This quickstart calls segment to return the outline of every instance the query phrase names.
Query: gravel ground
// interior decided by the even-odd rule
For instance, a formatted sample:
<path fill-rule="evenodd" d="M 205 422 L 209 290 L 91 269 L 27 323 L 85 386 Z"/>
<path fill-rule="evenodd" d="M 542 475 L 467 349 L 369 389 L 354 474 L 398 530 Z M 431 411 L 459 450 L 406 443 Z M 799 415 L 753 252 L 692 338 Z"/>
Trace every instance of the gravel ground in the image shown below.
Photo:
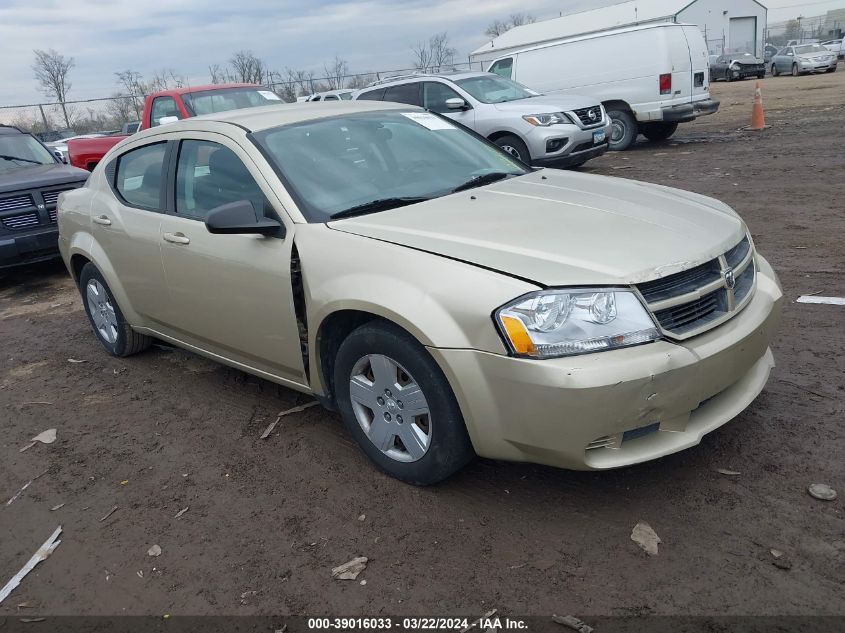
<path fill-rule="evenodd" d="M 502 614 L 845 614 L 845 474 L 843 416 L 845 308 L 793 303 L 801 293 L 845 296 L 845 250 L 842 245 L 845 160 L 845 71 L 833 75 L 765 80 L 764 92 L 770 129 L 761 134 L 739 131 L 750 120 L 753 81 L 713 86 L 723 105 L 719 114 L 682 127 L 674 139 L 593 160 L 583 170 L 666 184 L 722 198 L 747 220 L 758 246 L 780 274 L 788 300 L 775 354 L 778 365 L 766 389 L 747 411 L 694 448 L 656 462 L 612 472 L 582 473 L 478 459 L 449 482 L 427 489 L 408 487 L 375 471 L 343 430 L 336 415 L 314 408 L 283 418 L 271 438 L 258 438 L 277 413 L 308 400 L 304 396 L 178 350 L 159 348 L 126 360 L 107 356 L 91 334 L 76 291 L 60 264 L 42 265 L 0 274 L 0 420 L 0 504 L 14 495 L 26 482 L 43 473 L 11 506 L 0 505 L 0 584 L 17 571 L 59 524 L 64 528 L 61 546 L 0 606 L 0 616 L 33 612 L 17 606 L 29 600 L 43 614 L 481 614 L 494 607 Z M 659 556 L 649 557 L 629 539 L 634 524 L 647 521 L 662 539 Z M 357 582 L 331 580 L 331 568 L 361 554 L 371 561 Z M 812 482 L 829 483 L 841 493 L 835 502 L 816 501 L 806 493 Z M 18 453 L 30 437 L 48 428 L 58 428 L 58 441 Z M 146 553 L 156 543 L 163 552 L 155 559 Z M 729 477 L 716 469 L 740 471 Z"/>

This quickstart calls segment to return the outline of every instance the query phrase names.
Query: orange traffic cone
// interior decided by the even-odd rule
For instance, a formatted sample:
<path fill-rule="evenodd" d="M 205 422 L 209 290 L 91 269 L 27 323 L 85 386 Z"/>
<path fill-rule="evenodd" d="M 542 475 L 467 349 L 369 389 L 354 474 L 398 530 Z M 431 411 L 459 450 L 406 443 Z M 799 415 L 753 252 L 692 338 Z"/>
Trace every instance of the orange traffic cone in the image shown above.
<path fill-rule="evenodd" d="M 760 131 L 766 129 L 765 118 L 760 82 L 756 81 L 755 94 L 751 125 L 749 129 L 753 131 Z"/>

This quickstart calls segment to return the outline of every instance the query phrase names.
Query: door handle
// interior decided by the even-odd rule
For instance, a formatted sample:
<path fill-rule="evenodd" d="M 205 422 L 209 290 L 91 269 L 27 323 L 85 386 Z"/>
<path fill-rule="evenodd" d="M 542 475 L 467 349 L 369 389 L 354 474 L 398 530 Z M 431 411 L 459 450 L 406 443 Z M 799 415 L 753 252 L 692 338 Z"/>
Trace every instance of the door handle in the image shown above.
<path fill-rule="evenodd" d="M 175 233 L 164 233 L 163 237 L 164 240 L 175 244 L 186 245 L 190 243 L 190 239 L 186 236 L 180 232 Z"/>
<path fill-rule="evenodd" d="M 101 215 L 93 217 L 93 222 L 101 225 L 108 226 L 112 224 L 111 220 L 105 215 Z"/>

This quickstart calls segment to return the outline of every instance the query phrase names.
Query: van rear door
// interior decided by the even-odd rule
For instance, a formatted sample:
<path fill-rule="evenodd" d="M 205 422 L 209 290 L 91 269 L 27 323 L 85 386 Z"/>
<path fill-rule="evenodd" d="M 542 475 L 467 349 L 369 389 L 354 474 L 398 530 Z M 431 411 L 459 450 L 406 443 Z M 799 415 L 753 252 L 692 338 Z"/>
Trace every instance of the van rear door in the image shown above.
<path fill-rule="evenodd" d="M 688 46 L 691 68 L 692 102 L 710 98 L 709 87 L 709 53 L 703 36 L 699 28 L 693 25 L 686 25 L 682 27 Z"/>

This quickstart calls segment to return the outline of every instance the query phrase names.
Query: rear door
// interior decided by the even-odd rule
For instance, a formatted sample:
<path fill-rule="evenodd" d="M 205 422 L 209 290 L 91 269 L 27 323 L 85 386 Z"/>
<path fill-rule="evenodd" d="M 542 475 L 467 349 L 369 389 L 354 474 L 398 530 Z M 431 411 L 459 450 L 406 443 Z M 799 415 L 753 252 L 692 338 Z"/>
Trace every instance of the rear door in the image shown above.
<path fill-rule="evenodd" d="M 690 63 L 690 75 L 688 80 L 690 88 L 690 94 L 692 101 L 704 100 L 710 97 L 709 86 L 709 53 L 703 36 L 698 26 L 683 26 L 682 30 L 686 41 Z"/>

